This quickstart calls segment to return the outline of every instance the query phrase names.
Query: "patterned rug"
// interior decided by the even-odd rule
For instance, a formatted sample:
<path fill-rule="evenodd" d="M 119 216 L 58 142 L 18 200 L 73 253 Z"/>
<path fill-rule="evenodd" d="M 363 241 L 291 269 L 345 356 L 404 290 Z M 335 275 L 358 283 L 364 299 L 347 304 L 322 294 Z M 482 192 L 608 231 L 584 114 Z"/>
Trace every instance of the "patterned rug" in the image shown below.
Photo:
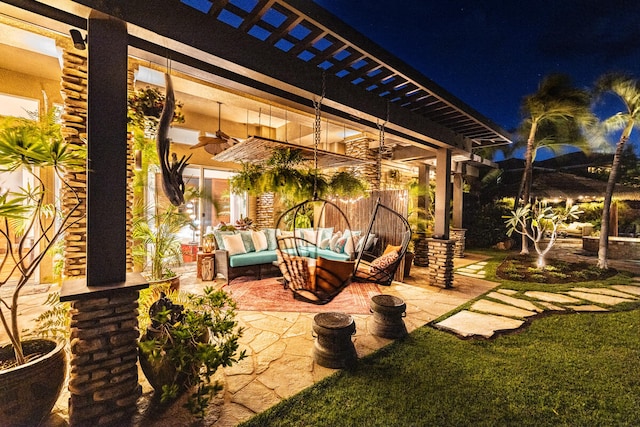
<path fill-rule="evenodd" d="M 370 297 L 381 293 L 378 286 L 373 283 L 364 283 L 354 282 L 348 286 L 330 302 L 324 305 L 311 304 L 294 299 L 292 292 L 288 289 L 283 289 L 283 285 L 274 278 L 259 280 L 252 280 L 246 277 L 241 277 L 231 281 L 229 285 L 224 286 L 224 290 L 230 294 L 237 303 L 239 310 L 252 311 L 277 311 L 317 313 L 330 312 L 342 312 L 350 314 L 369 314 Z"/>

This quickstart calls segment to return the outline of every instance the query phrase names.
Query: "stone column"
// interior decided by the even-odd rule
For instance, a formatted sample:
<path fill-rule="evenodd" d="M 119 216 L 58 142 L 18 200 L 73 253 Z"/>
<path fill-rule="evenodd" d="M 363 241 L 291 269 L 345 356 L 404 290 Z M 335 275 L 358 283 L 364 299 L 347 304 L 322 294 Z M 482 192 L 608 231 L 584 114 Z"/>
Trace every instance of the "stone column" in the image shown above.
<path fill-rule="evenodd" d="M 451 228 L 450 235 L 451 239 L 455 241 L 454 252 L 454 258 L 463 258 L 465 249 L 466 240 L 465 235 L 467 230 L 463 228 Z"/>
<path fill-rule="evenodd" d="M 380 190 L 381 182 L 378 173 L 378 167 L 376 163 L 378 159 L 378 147 L 372 149 L 370 146 L 378 140 L 367 137 L 363 137 L 355 139 L 349 139 L 345 140 L 345 154 L 349 156 L 371 161 L 371 163 L 367 163 L 363 165 L 355 166 L 352 170 L 364 180 L 370 184 L 370 190 L 375 191 Z"/>
<path fill-rule="evenodd" d="M 434 239 L 427 239 L 429 248 L 429 260 L 428 277 L 431 285 L 440 286 L 447 288 L 453 288 L 453 253 L 455 242 L 454 240 Z"/>
<path fill-rule="evenodd" d="M 416 236 L 414 236 L 414 260 L 413 262 L 415 266 L 425 267 L 429 266 L 429 247 L 427 235 L 423 233 Z"/>
<path fill-rule="evenodd" d="M 85 299 L 79 299 L 72 302 L 70 346 L 72 354 L 69 384 L 69 422 L 71 426 L 112 426 L 127 425 L 137 410 L 136 402 L 141 393 L 141 387 L 138 382 L 137 354 L 137 341 L 139 336 L 137 316 L 139 291 L 135 287 L 129 290 L 105 294 L 88 294 Z"/>
<path fill-rule="evenodd" d="M 140 394 L 136 365 L 138 332 L 137 317 L 138 290 L 149 286 L 141 275 L 127 272 L 127 239 L 126 235 L 128 154 L 126 142 L 127 134 L 127 55 L 128 37 L 126 25 L 123 21 L 97 14 L 88 19 L 87 145 L 88 149 L 86 256 L 86 277 L 65 282 L 61 289 L 60 300 L 72 302 L 70 394 L 69 409 L 71 426 L 115 426 L 128 425 L 136 407 L 136 401 Z"/>
<path fill-rule="evenodd" d="M 266 228 L 272 228 L 275 226 L 275 222 L 278 218 L 274 218 L 274 193 L 266 193 L 261 195 L 256 198 L 256 218 L 255 222 L 257 227 L 261 229 Z"/>
<path fill-rule="evenodd" d="M 86 51 L 76 50 L 69 41 L 68 45 L 63 46 L 63 61 L 61 91 L 64 102 L 64 112 L 62 119 L 61 131 L 64 138 L 67 143 L 79 146 L 86 146 L 87 130 L 87 90 L 88 68 Z M 87 174 L 84 170 L 65 173 L 64 179 L 73 189 L 83 202 L 73 215 L 75 221 L 65 233 L 64 238 L 64 276 L 69 277 L 77 277 L 86 275 L 86 253 L 87 247 L 86 230 L 86 222 Z M 67 209 L 68 203 L 75 205 L 76 196 L 64 187 L 62 194 L 62 209 Z"/>
<path fill-rule="evenodd" d="M 449 236 L 450 212 L 451 193 L 450 188 L 451 166 L 451 150 L 444 148 L 439 148 L 436 153 L 437 167 L 436 171 L 435 206 L 435 212 L 434 237 L 441 239 L 448 240 Z"/>

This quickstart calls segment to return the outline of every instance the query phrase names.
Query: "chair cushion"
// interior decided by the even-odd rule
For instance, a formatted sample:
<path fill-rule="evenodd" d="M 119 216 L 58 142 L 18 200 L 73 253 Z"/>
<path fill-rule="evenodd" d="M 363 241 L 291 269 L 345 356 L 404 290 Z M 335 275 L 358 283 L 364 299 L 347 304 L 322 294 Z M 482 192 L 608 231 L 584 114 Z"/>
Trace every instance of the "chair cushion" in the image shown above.
<path fill-rule="evenodd" d="M 391 252 L 395 251 L 397 256 L 402 246 L 399 246 L 387 245 L 382 255 L 385 255 Z"/>
<path fill-rule="evenodd" d="M 321 257 L 316 260 L 315 281 L 316 289 L 321 290 L 329 295 L 331 295 L 341 288 L 348 284 L 353 273 L 355 261 L 348 261 L 332 260 Z"/>

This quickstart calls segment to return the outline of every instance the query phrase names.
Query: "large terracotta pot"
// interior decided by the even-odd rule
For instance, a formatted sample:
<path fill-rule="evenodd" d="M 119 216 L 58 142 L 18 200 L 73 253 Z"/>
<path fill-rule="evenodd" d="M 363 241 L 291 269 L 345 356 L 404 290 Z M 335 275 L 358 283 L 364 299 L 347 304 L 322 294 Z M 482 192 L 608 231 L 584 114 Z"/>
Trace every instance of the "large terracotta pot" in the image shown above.
<path fill-rule="evenodd" d="M 0 425 L 5 426 L 32 426 L 39 425 L 50 413 L 59 395 L 66 376 L 67 360 L 64 344 L 49 340 L 40 339 L 24 342 L 23 348 L 26 355 L 40 353 L 44 354 L 23 365 L 0 371 Z M 0 349 L 0 363 L 13 358 L 13 347 L 5 346 Z"/>

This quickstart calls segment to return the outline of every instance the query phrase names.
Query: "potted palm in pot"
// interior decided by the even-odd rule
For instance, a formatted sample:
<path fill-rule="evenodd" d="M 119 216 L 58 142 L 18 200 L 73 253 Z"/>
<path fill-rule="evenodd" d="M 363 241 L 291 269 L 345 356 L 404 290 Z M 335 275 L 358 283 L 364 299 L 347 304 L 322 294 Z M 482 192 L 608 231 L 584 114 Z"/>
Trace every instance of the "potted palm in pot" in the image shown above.
<path fill-rule="evenodd" d="M 19 319 L 21 293 L 31 280 L 44 259 L 67 229 L 82 218 L 77 212 L 82 202 L 78 194 L 65 182 L 64 175 L 68 171 L 84 169 L 86 164 L 86 152 L 83 148 L 65 143 L 52 112 L 39 120 L 32 120 L 8 117 L 0 119 L 0 170 L 7 178 L 10 173 L 22 173 L 28 184 L 12 190 L 3 190 L 0 194 L 0 235 L 3 252 L 0 259 L 1 272 L 0 285 L 0 323 L 9 343 L 0 347 L 0 417 L 2 425 L 36 425 L 51 412 L 66 376 L 66 356 L 63 343 L 43 339 L 29 340 L 23 337 Z M 54 202 L 56 190 L 52 184 L 54 175 L 59 178 L 62 186 L 60 193 L 67 194 L 63 210 Z"/>

